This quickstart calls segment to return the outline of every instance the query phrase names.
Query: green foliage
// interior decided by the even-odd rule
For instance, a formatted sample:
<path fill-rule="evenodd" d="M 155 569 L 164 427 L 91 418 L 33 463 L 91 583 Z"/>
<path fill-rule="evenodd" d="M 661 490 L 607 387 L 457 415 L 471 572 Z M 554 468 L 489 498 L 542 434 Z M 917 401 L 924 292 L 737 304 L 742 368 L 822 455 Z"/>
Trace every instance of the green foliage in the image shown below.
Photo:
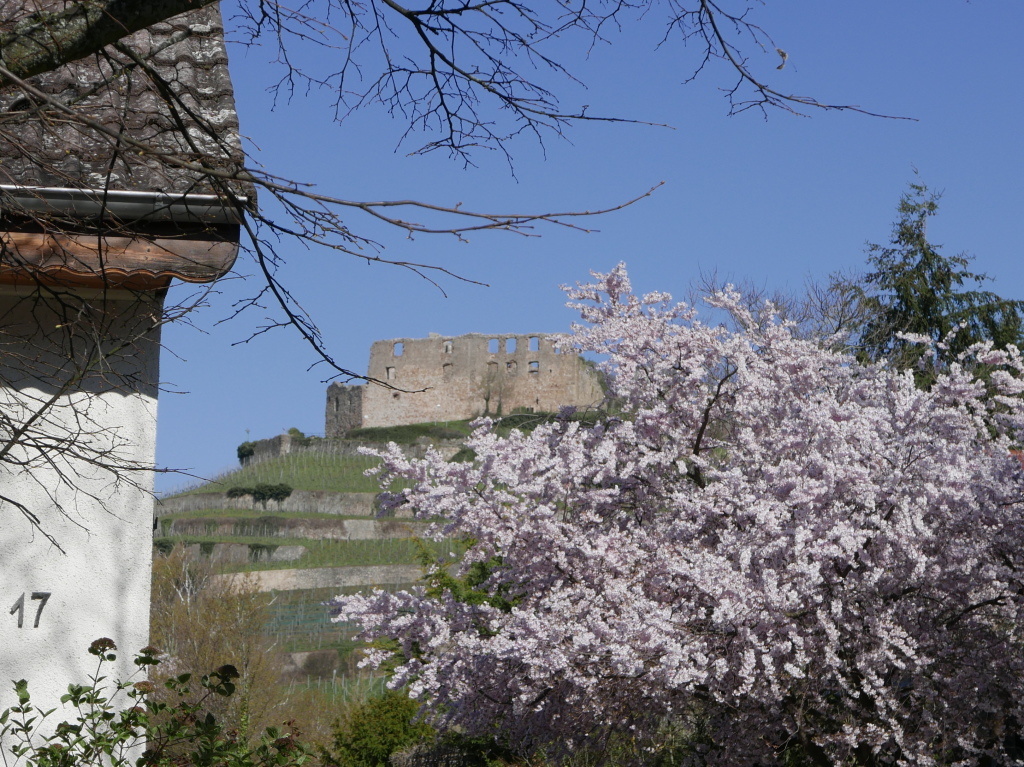
<path fill-rule="evenodd" d="M 52 725 L 49 720 L 57 709 L 47 711 L 33 704 L 26 679 L 15 682 L 18 704 L 0 712 L 0 737 L 7 767 L 22 764 L 33 767 L 169 767 L 186 764 L 208 767 L 301 767 L 309 758 L 311 750 L 296 740 L 293 734 L 272 727 L 267 729 L 252 743 L 242 740 L 206 709 L 210 700 L 233 695 L 239 674 L 232 665 L 224 665 L 200 679 L 197 687 L 189 673 L 174 676 L 165 683 L 169 703 L 157 698 L 157 686 L 148 681 L 106 682 L 105 666 L 116 660 L 116 647 L 112 639 L 95 640 L 88 651 L 97 657 L 97 668 L 87 685 L 71 683 L 61 701 L 72 709 L 71 719 Z M 135 659 L 141 677 L 159 662 L 155 648 L 145 648 Z"/>
<path fill-rule="evenodd" d="M 308 447 L 322 438 L 313 436 L 307 436 L 300 430 L 294 427 L 288 429 L 287 434 L 290 438 L 293 446 Z"/>
<path fill-rule="evenodd" d="M 254 455 L 255 451 L 255 443 L 246 440 L 237 447 L 237 456 L 240 464 L 245 465 L 248 459 Z"/>
<path fill-rule="evenodd" d="M 867 319 L 861 329 L 859 343 L 861 359 L 872 361 L 884 359 L 903 369 L 914 369 L 919 386 L 927 388 L 935 378 L 935 370 L 976 342 L 990 340 L 998 348 L 1020 343 L 1024 326 L 1024 302 L 1004 299 L 979 287 L 990 277 L 968 270 L 971 258 L 965 254 L 945 256 L 926 237 L 927 220 L 937 213 L 940 196 L 929 192 L 926 186 L 914 183 L 901 199 L 889 246 L 873 244 L 868 247 L 868 260 L 872 271 L 867 275 L 863 301 L 867 310 Z M 948 345 L 933 365 L 922 364 L 928 348 L 899 336 L 906 333 L 923 336 L 936 343 L 947 341 Z"/>
<path fill-rule="evenodd" d="M 370 427 L 355 429 L 348 432 L 346 437 L 351 440 L 368 443 L 385 444 L 392 441 L 398 444 L 413 444 L 422 438 L 430 441 L 441 440 L 458 440 L 463 439 L 470 434 L 469 421 L 455 421 L 444 423 L 426 423 L 384 427 Z"/>
<path fill-rule="evenodd" d="M 331 767 L 388 767 L 392 755 L 433 739 L 435 731 L 429 724 L 413 720 L 420 705 L 401 691 L 387 690 L 382 696 L 370 699 L 361 705 L 350 707 L 339 722 L 335 730 L 332 749 L 322 751 L 322 760 Z"/>
<path fill-rule="evenodd" d="M 230 499 L 251 495 L 254 501 L 266 508 L 266 502 L 272 500 L 278 502 L 286 500 L 293 493 L 293 488 L 286 484 L 271 484 L 261 483 L 253 487 L 234 486 L 227 489 L 226 497 Z"/>
<path fill-rule="evenodd" d="M 359 705 L 345 709 L 335 728 L 332 749 L 321 749 L 321 760 L 326 767 L 389 767 L 403 762 L 393 757 L 399 754 L 415 751 L 418 757 L 409 763 L 415 764 L 458 765 L 462 767 L 499 767 L 514 763 L 513 754 L 489 737 L 468 738 L 456 732 L 449 732 L 441 735 L 429 724 L 415 719 L 420 705 L 401 691 L 385 690 L 382 695 L 371 698 Z"/>
<path fill-rule="evenodd" d="M 253 492 L 254 501 L 262 503 L 265 507 L 266 502 L 271 500 L 277 502 L 281 502 L 287 499 L 294 490 L 290 485 L 282 483 L 278 484 L 265 484 L 261 483 L 256 485 Z"/>
<path fill-rule="evenodd" d="M 427 595 L 436 599 L 442 599 L 446 594 L 456 601 L 468 604 L 486 604 L 508 614 L 520 599 L 519 596 L 511 594 L 507 588 L 498 589 L 482 588 L 494 571 L 502 565 L 502 557 L 495 556 L 486 561 L 478 561 L 471 563 L 465 575 L 457 577 L 448 572 L 453 559 L 439 558 L 422 540 L 414 539 L 419 551 L 419 559 L 426 573 L 423 578 L 427 585 L 426 590 Z M 463 541 L 461 545 L 467 548 L 473 544 L 469 541 Z"/>

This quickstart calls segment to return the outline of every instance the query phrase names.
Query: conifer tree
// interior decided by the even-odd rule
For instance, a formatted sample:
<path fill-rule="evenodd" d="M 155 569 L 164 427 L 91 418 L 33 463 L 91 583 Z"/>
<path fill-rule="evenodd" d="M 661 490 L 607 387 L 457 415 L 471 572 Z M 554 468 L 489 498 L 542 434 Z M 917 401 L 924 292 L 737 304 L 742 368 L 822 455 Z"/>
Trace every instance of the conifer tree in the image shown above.
<path fill-rule="evenodd" d="M 870 243 L 868 250 L 869 272 L 862 287 L 865 320 L 858 338 L 859 354 L 864 361 L 888 360 L 899 369 L 915 368 L 917 383 L 926 389 L 935 379 L 936 371 L 974 344 L 990 340 L 998 350 L 1020 342 L 1024 319 L 1024 302 L 1005 299 L 982 287 L 991 277 L 970 270 L 972 257 L 964 253 L 949 257 L 927 238 L 927 220 L 936 214 L 941 195 L 931 192 L 924 184 L 912 183 L 900 201 L 890 243 L 886 246 Z M 934 344 L 936 353 L 932 364 L 921 365 Z"/>

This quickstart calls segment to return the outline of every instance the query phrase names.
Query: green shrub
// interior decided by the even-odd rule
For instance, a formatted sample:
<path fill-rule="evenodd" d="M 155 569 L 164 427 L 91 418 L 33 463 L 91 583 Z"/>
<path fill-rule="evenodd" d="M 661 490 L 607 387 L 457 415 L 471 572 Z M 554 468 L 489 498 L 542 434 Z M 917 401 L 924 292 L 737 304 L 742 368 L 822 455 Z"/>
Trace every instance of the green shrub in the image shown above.
<path fill-rule="evenodd" d="M 292 486 L 285 484 L 265 484 L 261 483 L 256 485 L 252 492 L 254 501 L 261 503 L 265 507 L 267 501 L 272 500 L 277 502 L 281 502 L 287 499 L 293 491 Z"/>
<path fill-rule="evenodd" d="M 158 701 L 156 685 L 145 679 L 149 667 L 158 665 L 157 650 L 147 647 L 135 659 L 140 680 L 111 682 L 106 678 L 106 665 L 116 660 L 116 646 L 109 638 L 94 641 L 88 651 L 98 658 L 96 670 L 86 685 L 70 683 L 61 701 L 71 708 L 71 720 L 52 725 L 50 720 L 58 709 L 45 710 L 32 704 L 28 683 L 24 679 L 14 683 L 18 704 L 0 712 L 0 740 L 4 747 L 4 764 L 9 767 L 171 767 L 175 765 L 201 765 L 205 767 L 301 767 L 308 759 L 311 751 L 290 733 L 271 727 L 249 742 L 224 726 L 207 708 L 212 699 L 233 695 L 239 674 L 233 666 L 224 665 L 199 680 L 198 691 L 190 674 L 182 674 L 165 682 L 175 705 Z"/>
<path fill-rule="evenodd" d="M 252 487 L 234 486 L 227 489 L 225 494 L 228 499 L 233 499 L 249 495 L 253 497 L 254 502 L 259 503 L 266 509 L 266 503 L 271 500 L 279 502 L 286 500 L 292 494 L 293 489 L 290 485 L 281 483 L 277 484 L 259 483 Z"/>
<path fill-rule="evenodd" d="M 255 454 L 255 443 L 246 440 L 237 447 L 237 456 L 240 464 L 245 465 L 249 459 Z"/>
<path fill-rule="evenodd" d="M 287 434 L 291 439 L 293 446 L 309 447 L 315 440 L 321 439 L 318 437 L 306 436 L 302 431 L 294 427 L 288 429 Z"/>
<path fill-rule="evenodd" d="M 420 705 L 400 691 L 386 690 L 383 696 L 373 698 L 360 705 L 350 707 L 343 715 L 334 732 L 333 749 L 322 753 L 323 762 L 330 767 L 388 767 L 392 755 L 433 739 L 435 732 L 431 725 L 413 720 Z"/>

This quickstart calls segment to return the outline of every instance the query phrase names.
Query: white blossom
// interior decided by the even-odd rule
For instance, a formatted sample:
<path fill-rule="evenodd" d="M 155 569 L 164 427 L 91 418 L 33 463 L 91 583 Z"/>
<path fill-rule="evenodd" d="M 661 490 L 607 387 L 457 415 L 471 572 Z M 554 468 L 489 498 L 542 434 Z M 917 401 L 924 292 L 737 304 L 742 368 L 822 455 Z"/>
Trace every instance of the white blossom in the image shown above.
<path fill-rule="evenodd" d="M 579 744 L 616 730 L 650 738 L 665 720 L 699 717 L 712 740 L 702 759 L 718 765 L 781 764 L 789 748 L 814 748 L 835 764 L 861 763 L 869 752 L 878 764 L 976 764 L 987 754 L 1010 764 L 1002 749 L 1024 718 L 1024 660 L 1021 613 L 1024 548 L 1024 468 L 1012 452 L 1024 419 L 1021 355 L 980 347 L 968 353 L 993 366 L 988 389 L 955 364 L 927 392 L 916 389 L 911 376 L 860 363 L 795 336 L 779 321 L 759 328 L 732 289 L 713 296 L 712 304 L 733 314 L 738 331 L 702 324 L 693 310 L 662 293 L 634 296 L 622 265 L 567 293 L 584 319 L 564 345 L 603 356 L 611 394 L 621 413 L 591 428 L 565 420 L 502 439 L 482 420 L 468 443 L 477 455 L 471 463 L 446 463 L 437 453 L 412 462 L 395 449 L 383 451 L 383 477 L 412 483 L 399 499 L 424 519 L 444 518 L 436 533 L 470 541 L 467 554 L 451 575 L 485 574 L 471 599 L 440 588 L 337 598 L 340 617 L 362 623 L 364 639 L 394 639 L 400 649 L 396 677 L 441 726 L 502 737 L 525 752 L 552 744 Z M 378 650 L 368 662 L 386 661 Z"/>

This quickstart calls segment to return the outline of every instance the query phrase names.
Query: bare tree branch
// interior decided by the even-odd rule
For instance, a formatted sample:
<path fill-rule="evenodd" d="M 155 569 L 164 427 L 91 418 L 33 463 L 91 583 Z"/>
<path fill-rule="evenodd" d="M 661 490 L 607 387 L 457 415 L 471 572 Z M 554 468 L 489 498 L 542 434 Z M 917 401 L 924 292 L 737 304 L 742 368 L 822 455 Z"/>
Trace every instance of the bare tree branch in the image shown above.
<path fill-rule="evenodd" d="M 442 279 L 466 279 L 442 265 L 385 257 L 382 243 L 359 231 L 358 220 L 385 223 L 403 235 L 446 235 L 464 240 L 471 232 L 494 230 L 535 237 L 542 223 L 592 232 L 584 218 L 620 210 L 649 196 L 657 187 L 593 210 L 495 211 L 415 199 L 362 200 L 318 190 L 246 160 L 232 109 L 207 110 L 195 82 L 183 77 L 174 53 L 200 41 L 226 67 L 218 13 L 210 0 L 80 0 L 76 2 L 0 0 L 0 147 L 6 152 L 0 175 L 6 185 L 87 188 L 105 198 L 139 173 L 172 182 L 175 192 L 213 194 L 236 212 L 262 280 L 253 297 L 235 304 L 235 314 L 273 306 L 274 316 L 257 324 L 250 338 L 280 327 L 293 327 L 334 377 L 365 378 L 334 359 L 314 320 L 303 310 L 296 289 L 277 277 L 285 241 L 409 270 L 443 290 Z M 357 109 L 376 104 L 403 122 L 402 142 L 422 134 L 414 153 L 442 150 L 467 165 L 480 150 L 501 152 L 512 165 L 511 140 L 526 135 L 541 143 L 581 121 L 644 122 L 640 117 L 595 114 L 588 106 L 564 105 L 565 89 L 581 85 L 555 47 L 571 35 L 593 48 L 619 29 L 662 11 L 666 42 L 696 43 L 694 77 L 712 64 L 722 64 L 734 86 L 724 89 L 732 112 L 775 109 L 799 114 L 813 109 L 874 112 L 785 93 L 758 74 L 744 50 L 762 51 L 775 63 L 771 38 L 751 17 L 754 0 L 672 0 L 656 7 L 650 0 L 558 1 L 538 9 L 520 0 L 301 0 L 292 8 L 271 0 L 243 0 L 233 35 L 246 45 L 272 45 L 283 75 L 271 88 L 279 99 L 298 97 L 315 88 L 333 93 L 334 118 L 340 121 Z M 33 318 L 37 328 L 26 335 L 24 324 L 0 322 L 0 393 L 0 470 L 57 479 L 43 489 L 56 513 L 69 516 L 77 493 L 100 499 L 108 486 L 131 485 L 153 469 L 130 459 L 125 434 L 102 424 L 100 390 L 134 392 L 149 384 L 127 361 L 168 321 L 181 320 L 205 293 L 183 306 L 146 308 L 153 297 L 128 293 L 138 321 L 129 327 L 112 307 L 103 265 L 110 239 L 140 234 L 105 211 L 85 226 L 72 215 L 15 212 L 32 233 L 59 244 L 82 236 L 95 238 L 100 288 L 95 294 L 73 294 L 41 279 L 11 310 L 13 319 Z M 18 510 L 33 528 L 46 535 L 44 515 L 15 498 L 0 497 L 0 505 Z M 815 309 L 823 319 L 843 325 L 850 305 Z M 141 132 L 133 111 L 140 102 L 157 105 Z M 277 202 L 283 215 L 255 206 L 256 192 Z M 16 250 L 5 241 L 0 266 L 18 265 Z M 101 158 L 82 173 L 75 152 Z"/>

